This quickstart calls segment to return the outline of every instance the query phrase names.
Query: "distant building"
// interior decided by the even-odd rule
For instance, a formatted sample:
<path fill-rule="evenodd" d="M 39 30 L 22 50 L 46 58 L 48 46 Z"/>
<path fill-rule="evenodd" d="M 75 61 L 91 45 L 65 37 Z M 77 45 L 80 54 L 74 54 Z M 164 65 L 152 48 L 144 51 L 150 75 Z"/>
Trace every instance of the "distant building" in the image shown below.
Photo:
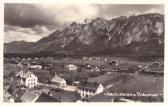
<path fill-rule="evenodd" d="M 76 71 L 77 70 L 77 66 L 73 64 L 69 64 L 65 67 L 67 67 L 69 71 Z"/>
<path fill-rule="evenodd" d="M 95 82 L 91 83 L 93 82 L 82 82 L 84 83 L 80 83 L 78 86 L 78 90 L 77 90 L 81 97 L 82 98 L 89 98 L 93 96 L 102 92 L 103 92 L 104 88 L 102 85 L 102 84 Z"/>
<path fill-rule="evenodd" d="M 24 85 L 30 88 L 32 88 L 36 86 L 38 81 L 38 79 L 36 75 L 34 74 L 32 73 L 34 72 L 26 71 L 20 70 L 22 71 L 20 71 L 16 74 L 16 78 L 17 77 L 19 82 Z"/>
<path fill-rule="evenodd" d="M 16 67 L 23 68 L 23 66 L 21 62 L 20 62 L 16 65 L 18 66 Z"/>
<path fill-rule="evenodd" d="M 119 64 L 115 61 L 111 61 L 107 64 L 114 66 L 117 66 Z"/>
<path fill-rule="evenodd" d="M 62 78 L 58 76 L 55 74 L 55 76 L 51 79 L 51 83 L 55 85 L 59 85 L 57 86 L 62 87 L 66 86 L 66 81 Z"/>
<path fill-rule="evenodd" d="M 42 65 L 29 65 L 28 68 L 31 69 L 42 69 Z"/>

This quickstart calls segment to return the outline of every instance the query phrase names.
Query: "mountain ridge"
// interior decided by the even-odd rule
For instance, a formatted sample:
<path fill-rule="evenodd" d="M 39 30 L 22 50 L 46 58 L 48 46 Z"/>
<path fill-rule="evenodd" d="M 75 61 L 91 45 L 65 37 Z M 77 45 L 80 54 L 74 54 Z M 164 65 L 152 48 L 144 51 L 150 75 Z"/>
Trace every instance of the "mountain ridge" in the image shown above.
<path fill-rule="evenodd" d="M 82 24 L 74 22 L 73 22 L 68 26 L 62 30 L 57 30 L 48 36 L 43 38 L 38 41 L 34 43 L 30 43 L 30 42 L 26 44 L 25 42 L 19 45 L 20 44 L 12 44 L 12 46 L 11 47 L 11 43 L 5 44 L 6 49 L 5 53 L 36 53 L 47 52 L 53 54 L 59 53 L 61 52 L 69 54 L 82 54 L 80 55 L 99 53 L 103 55 L 104 54 L 109 54 L 113 55 L 118 53 L 119 54 L 145 55 L 164 55 L 164 15 L 157 13 L 151 13 L 149 14 L 144 14 L 136 16 L 132 16 L 128 17 L 122 16 L 109 20 L 107 20 L 103 18 L 99 18 L 93 19 Z M 13 50 L 14 47 L 19 49 Z M 28 49 L 24 50 L 25 46 Z"/>

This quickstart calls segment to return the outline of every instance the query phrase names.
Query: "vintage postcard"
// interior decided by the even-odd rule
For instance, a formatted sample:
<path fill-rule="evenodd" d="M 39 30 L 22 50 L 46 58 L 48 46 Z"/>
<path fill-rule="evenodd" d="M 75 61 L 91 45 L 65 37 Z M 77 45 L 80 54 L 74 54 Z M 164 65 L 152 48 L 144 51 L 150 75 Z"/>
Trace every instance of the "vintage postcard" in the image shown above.
<path fill-rule="evenodd" d="M 163 103 L 165 101 L 164 96 L 164 73 L 165 30 L 165 3 L 159 3 L 152 4 L 148 3 L 84 3 L 54 3 L 50 2 L 44 3 L 36 3 L 32 2 L 28 3 L 22 2 L 21 3 L 15 2 L 4 2 L 4 23 L 3 27 L 4 31 L 3 40 L 3 75 L 2 73 L 3 81 L 2 83 L 3 87 L 3 102 L 6 103 L 30 102 L 37 103 L 41 102 L 64 103 L 70 102 L 75 103 L 95 103 L 99 102 L 108 103 L 134 102 L 151 103 L 159 102 Z"/>

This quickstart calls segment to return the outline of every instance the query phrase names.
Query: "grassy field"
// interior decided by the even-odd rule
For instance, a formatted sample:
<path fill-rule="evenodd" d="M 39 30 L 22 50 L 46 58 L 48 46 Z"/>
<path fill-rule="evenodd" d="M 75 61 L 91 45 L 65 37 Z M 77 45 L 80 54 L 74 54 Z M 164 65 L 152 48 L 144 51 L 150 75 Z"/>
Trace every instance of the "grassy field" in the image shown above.
<path fill-rule="evenodd" d="M 113 93 L 131 93 L 136 94 L 138 92 L 147 94 L 151 93 L 149 94 L 162 94 L 158 97 L 142 97 L 144 96 L 137 97 L 133 97 L 133 99 L 140 99 L 140 100 L 148 102 L 153 100 L 156 101 L 163 101 L 161 100 L 163 97 L 163 86 L 164 84 L 163 77 L 146 76 L 142 76 L 138 75 L 139 76 L 129 76 L 124 79 L 126 80 L 123 80 L 123 82 L 107 90 L 108 92 Z"/>
<path fill-rule="evenodd" d="M 119 74 L 112 74 L 108 75 L 104 74 L 106 75 L 101 75 L 97 77 L 90 78 L 89 77 L 88 82 L 97 82 L 103 84 L 104 88 L 105 87 L 109 85 L 117 83 L 119 81 L 123 80 L 124 79 L 126 75 L 121 74 L 123 75 Z"/>
<path fill-rule="evenodd" d="M 127 77 L 121 84 L 115 86 L 110 89 L 111 92 L 131 92 L 135 93 L 137 92 L 152 93 L 163 93 L 163 77 L 159 77 L 147 76 L 131 76 Z"/>

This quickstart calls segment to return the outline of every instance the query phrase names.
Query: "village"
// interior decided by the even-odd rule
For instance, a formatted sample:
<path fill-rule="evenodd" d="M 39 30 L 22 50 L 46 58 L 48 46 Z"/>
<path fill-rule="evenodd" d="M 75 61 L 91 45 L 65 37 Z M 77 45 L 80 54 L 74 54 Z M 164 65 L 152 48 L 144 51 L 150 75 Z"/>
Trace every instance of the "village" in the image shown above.
<path fill-rule="evenodd" d="M 159 101 L 159 102 L 163 101 L 163 79 L 164 73 L 163 71 L 164 67 L 163 62 L 158 61 L 152 62 L 145 62 L 131 61 L 110 57 L 102 57 L 96 56 L 94 57 L 84 56 L 79 58 L 69 57 L 62 58 L 54 57 L 4 57 L 4 73 L 3 80 L 4 102 L 138 102 L 145 101 L 143 102 Z M 146 97 L 140 96 L 141 97 L 121 96 L 110 96 L 106 93 L 130 93 L 134 94 L 138 92 L 155 94 L 159 94 L 153 97 L 151 96 Z"/>

